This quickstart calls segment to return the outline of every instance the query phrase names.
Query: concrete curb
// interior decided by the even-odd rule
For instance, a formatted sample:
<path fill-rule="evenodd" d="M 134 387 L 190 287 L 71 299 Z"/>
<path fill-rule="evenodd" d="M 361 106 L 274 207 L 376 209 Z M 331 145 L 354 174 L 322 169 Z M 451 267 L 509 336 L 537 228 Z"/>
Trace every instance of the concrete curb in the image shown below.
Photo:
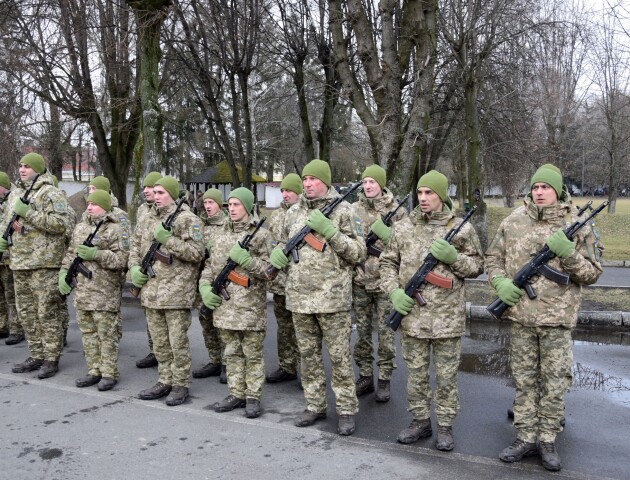
<path fill-rule="evenodd" d="M 603 260 L 599 263 L 604 267 L 630 268 L 630 260 Z"/>

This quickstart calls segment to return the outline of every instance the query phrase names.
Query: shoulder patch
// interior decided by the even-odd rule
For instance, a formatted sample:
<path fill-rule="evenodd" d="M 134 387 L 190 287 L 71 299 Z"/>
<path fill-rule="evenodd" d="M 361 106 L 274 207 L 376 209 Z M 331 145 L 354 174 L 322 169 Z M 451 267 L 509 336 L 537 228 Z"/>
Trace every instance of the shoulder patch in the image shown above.
<path fill-rule="evenodd" d="M 196 241 L 200 241 L 203 239 L 203 235 L 199 224 L 193 224 L 192 228 L 191 237 Z"/>
<path fill-rule="evenodd" d="M 63 213 L 67 212 L 67 202 L 63 199 L 56 199 L 53 203 L 53 209 L 54 211 L 59 213 Z"/>
<path fill-rule="evenodd" d="M 361 218 L 357 216 L 354 216 L 354 219 L 355 229 L 358 236 L 363 237 L 363 233 L 362 224 Z"/>
<path fill-rule="evenodd" d="M 120 240 L 120 244 L 123 250 L 128 251 L 130 247 L 130 242 L 129 237 L 126 231 L 121 232 Z"/>

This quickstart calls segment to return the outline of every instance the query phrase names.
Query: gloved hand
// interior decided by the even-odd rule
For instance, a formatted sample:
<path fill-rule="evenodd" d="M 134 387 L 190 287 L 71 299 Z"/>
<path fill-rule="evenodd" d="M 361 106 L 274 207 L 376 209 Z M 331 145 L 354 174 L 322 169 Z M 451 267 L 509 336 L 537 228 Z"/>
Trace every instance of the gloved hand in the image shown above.
<path fill-rule="evenodd" d="M 63 295 L 67 295 L 71 293 L 72 289 L 72 287 L 67 284 L 65 280 L 65 276 L 67 275 L 68 271 L 69 270 L 63 268 L 59 270 L 58 277 L 58 286 L 59 292 Z"/>
<path fill-rule="evenodd" d="M 281 270 L 285 268 L 289 264 L 289 260 L 284 253 L 281 247 L 277 246 L 272 251 L 269 258 L 269 261 L 276 269 Z"/>
<path fill-rule="evenodd" d="M 84 260 L 89 261 L 94 260 L 97 254 L 98 249 L 95 247 L 91 247 L 84 245 L 79 245 L 77 248 L 77 253 L 80 258 Z"/>
<path fill-rule="evenodd" d="M 132 283 L 138 288 L 142 288 L 147 282 L 149 278 L 148 275 L 142 273 L 140 265 L 133 265 L 130 270 L 130 274 Z"/>
<path fill-rule="evenodd" d="M 212 286 L 207 283 L 201 283 L 199 287 L 199 291 L 201 295 L 204 305 L 211 310 L 215 309 L 222 304 L 222 298 L 220 295 L 216 295 L 212 290 Z"/>
<path fill-rule="evenodd" d="M 327 241 L 331 238 L 337 233 L 337 229 L 331 220 L 326 217 L 320 210 L 314 210 L 309 214 L 305 224 L 316 232 L 321 234 Z"/>
<path fill-rule="evenodd" d="M 447 265 L 453 264 L 457 259 L 457 252 L 453 245 L 443 239 L 438 239 L 433 241 L 430 247 L 430 253 L 439 261 Z"/>
<path fill-rule="evenodd" d="M 213 241 L 209 240 L 208 241 L 206 244 L 206 248 L 208 252 L 211 252 L 212 246 L 212 242 Z"/>
<path fill-rule="evenodd" d="M 549 249 L 559 257 L 564 258 L 570 255 L 575 249 L 575 243 L 569 240 L 566 235 L 562 230 L 558 230 L 544 241 L 549 248 Z"/>
<path fill-rule="evenodd" d="M 9 246 L 7 241 L 3 238 L 0 237 L 0 253 L 2 253 L 8 250 Z"/>
<path fill-rule="evenodd" d="M 229 257 L 238 264 L 245 269 L 251 264 L 252 260 L 251 253 L 250 255 L 249 251 L 243 248 L 237 243 L 231 248 L 229 253 Z"/>
<path fill-rule="evenodd" d="M 171 230 L 169 230 L 165 229 L 161 222 L 160 222 L 154 231 L 154 237 L 160 244 L 165 245 L 170 237 L 173 235 Z"/>
<path fill-rule="evenodd" d="M 24 218 L 31 209 L 30 205 L 25 203 L 19 198 L 18 198 L 15 203 L 13 209 L 16 214 L 21 217 Z"/>
<path fill-rule="evenodd" d="M 391 236 L 391 228 L 384 224 L 381 218 L 380 218 L 371 225 L 370 230 L 380 239 L 387 244 Z"/>
<path fill-rule="evenodd" d="M 412 309 L 414 304 L 414 300 L 409 296 L 405 292 L 402 288 L 394 289 L 390 294 L 390 300 L 395 310 L 399 313 L 403 315 L 407 315 Z"/>
<path fill-rule="evenodd" d="M 511 279 L 502 276 L 498 276 L 493 278 L 491 282 L 492 285 L 495 289 L 500 300 L 506 304 L 510 306 L 514 306 L 519 300 L 523 293 L 512 281 Z"/>

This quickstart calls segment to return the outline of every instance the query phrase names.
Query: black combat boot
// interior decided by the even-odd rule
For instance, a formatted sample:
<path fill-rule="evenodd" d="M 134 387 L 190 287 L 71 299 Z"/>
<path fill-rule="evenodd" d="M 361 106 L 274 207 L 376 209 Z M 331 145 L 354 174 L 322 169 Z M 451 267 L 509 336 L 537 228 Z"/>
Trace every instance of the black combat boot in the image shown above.
<path fill-rule="evenodd" d="M 500 460 L 505 462 L 510 463 L 521 461 L 523 457 L 534 455 L 538 453 L 538 449 L 535 443 L 527 442 L 517 438 L 510 446 L 506 448 L 501 452 L 499 456 Z"/>
<path fill-rule="evenodd" d="M 99 375 L 95 375 L 87 374 L 86 376 L 79 378 L 75 380 L 75 384 L 78 388 L 82 388 L 91 386 L 96 384 L 100 381 L 102 377 Z"/>
<path fill-rule="evenodd" d="M 165 401 L 166 405 L 171 406 L 175 406 L 183 404 L 188 397 L 189 388 L 181 386 L 174 386 Z"/>
<path fill-rule="evenodd" d="M 551 471 L 560 471 L 562 467 L 560 458 L 558 454 L 555 449 L 555 444 L 552 442 L 540 442 L 539 449 L 539 453 L 541 457 L 543 466 L 546 470 Z"/>
<path fill-rule="evenodd" d="M 23 373 L 32 371 L 37 370 L 41 367 L 43 363 L 43 359 L 36 359 L 32 357 L 28 357 L 24 362 L 16 364 L 12 367 L 12 373 Z"/>
<path fill-rule="evenodd" d="M 8 329 L 0 329 L 0 339 L 8 337 L 10 332 L 9 331 Z"/>
<path fill-rule="evenodd" d="M 450 451 L 454 449 L 454 444 L 452 426 L 443 426 L 438 424 L 437 434 L 436 449 L 442 451 Z"/>
<path fill-rule="evenodd" d="M 246 398 L 245 416 L 248 418 L 255 418 L 259 417 L 262 413 L 260 401 L 258 399 L 250 398 Z"/>
<path fill-rule="evenodd" d="M 145 400 L 152 400 L 160 398 L 169 394 L 173 386 L 168 385 L 158 382 L 153 387 L 144 390 L 139 393 L 138 398 Z"/>
<path fill-rule="evenodd" d="M 266 377 L 266 383 L 278 383 L 287 381 L 291 381 L 297 379 L 297 374 L 293 373 L 294 374 L 290 373 L 283 369 L 284 368 L 279 367 L 278 369 Z"/>
<path fill-rule="evenodd" d="M 387 403 L 390 399 L 390 381 L 386 380 L 378 379 L 377 383 L 377 387 L 375 395 L 375 401 L 381 403 Z"/>
<path fill-rule="evenodd" d="M 356 392 L 357 398 L 361 396 L 374 391 L 374 384 L 372 376 L 360 376 L 355 385 L 356 387 Z"/>
<path fill-rule="evenodd" d="M 148 368 L 155 367 L 159 364 L 154 354 L 151 352 L 145 357 L 141 359 L 136 362 L 136 367 L 139 368 Z"/>
<path fill-rule="evenodd" d="M 39 369 L 38 378 L 43 379 L 49 378 L 55 375 L 58 371 L 58 361 L 49 361 L 45 360 L 42 364 L 41 368 Z"/>
<path fill-rule="evenodd" d="M 226 367 L 225 365 L 221 365 L 220 377 L 219 378 L 221 384 L 227 384 L 227 376 Z"/>
<path fill-rule="evenodd" d="M 106 391 L 110 390 L 117 384 L 117 380 L 113 378 L 109 377 L 103 377 L 99 383 L 98 383 L 97 387 L 99 391 Z"/>
<path fill-rule="evenodd" d="M 205 378 L 213 376 L 219 376 L 221 372 L 221 367 L 220 363 L 213 363 L 211 362 L 199 368 L 192 371 L 193 378 Z"/>
<path fill-rule="evenodd" d="M 246 405 L 246 400 L 242 399 L 230 394 L 220 402 L 215 403 L 212 407 L 215 412 L 228 412 L 233 410 L 236 408 L 244 408 Z"/>
<path fill-rule="evenodd" d="M 11 334 L 6 338 L 5 343 L 7 345 L 13 345 L 18 344 L 25 340 L 25 335 L 23 334 Z"/>
<path fill-rule="evenodd" d="M 327 415 L 326 412 L 314 412 L 306 410 L 298 416 L 294 422 L 294 425 L 298 427 L 305 427 L 313 425 L 317 421 L 321 419 L 325 419 Z"/>
<path fill-rule="evenodd" d="M 397 439 L 398 443 L 408 444 L 415 443 L 421 438 L 430 437 L 432 434 L 431 421 L 428 419 L 413 419 L 408 427 L 400 432 Z"/>
<path fill-rule="evenodd" d="M 339 435 L 346 436 L 352 435 L 355 431 L 356 425 L 355 419 L 355 415 L 340 415 L 338 421 L 338 426 L 337 431 Z"/>

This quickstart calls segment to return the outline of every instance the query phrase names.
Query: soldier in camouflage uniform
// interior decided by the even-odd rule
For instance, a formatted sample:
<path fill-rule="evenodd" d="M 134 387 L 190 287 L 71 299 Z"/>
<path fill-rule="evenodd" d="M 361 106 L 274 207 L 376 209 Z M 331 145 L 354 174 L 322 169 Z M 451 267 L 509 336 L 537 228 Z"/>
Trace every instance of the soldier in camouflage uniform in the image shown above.
<path fill-rule="evenodd" d="M 358 408 L 350 351 L 352 286 L 352 271 L 355 265 L 365 260 L 366 247 L 362 234 L 360 219 L 353 217 L 350 204 L 342 202 L 327 219 L 319 209 L 339 195 L 331 185 L 331 174 L 329 164 L 320 160 L 312 160 L 302 171 L 304 194 L 300 195 L 299 201 L 287 211 L 281 238 L 286 241 L 299 232 L 305 224 L 312 228 L 317 237 L 326 242 L 327 247 L 321 252 L 307 244 L 300 251 L 300 261 L 289 266 L 286 284 L 286 306 L 292 313 L 301 359 L 301 379 L 306 400 L 306 409 L 295 421 L 295 426 L 304 427 L 312 425 L 318 420 L 325 418 L 327 413 L 326 392 L 326 377 L 323 364 L 322 341 L 326 343 L 332 366 L 332 387 L 336 397 L 336 409 L 339 416 L 337 432 L 342 435 L 352 435 L 355 430 L 355 418 Z M 270 261 L 279 270 L 290 264 L 279 245 L 271 252 Z"/>
<path fill-rule="evenodd" d="M 146 175 L 143 181 L 143 194 L 145 199 L 145 203 L 141 204 L 138 208 L 136 216 L 136 230 L 140 227 L 147 213 L 155 209 L 153 190 L 156 181 L 160 179 L 163 176 L 158 172 L 152 171 Z M 153 343 L 147 323 L 147 333 L 149 349 L 149 353 L 144 357 L 136 362 L 136 368 L 149 368 L 157 366 L 158 363 L 153 352 Z"/>
<path fill-rule="evenodd" d="M 273 295 L 274 309 L 277 325 L 277 345 L 279 368 L 266 377 L 266 382 L 275 383 L 293 380 L 297 378 L 298 365 L 300 359 L 292 314 L 286 307 L 285 285 L 286 279 L 286 272 L 280 271 L 274 280 L 268 284 L 268 289 Z M 292 173 L 287 175 L 282 181 L 280 187 L 283 200 L 279 208 L 271 214 L 269 222 L 269 229 L 273 239 L 272 248 L 281 243 L 283 226 L 287 210 L 298 201 L 299 197 L 303 190 L 301 178 L 296 174 Z"/>
<path fill-rule="evenodd" d="M 539 168 L 530 181 L 531 190 L 522 206 L 513 211 L 500 225 L 496 235 L 486 253 L 488 276 L 500 299 L 510 306 L 504 315 L 512 321 L 511 342 L 511 367 L 516 386 L 516 395 L 514 405 L 514 425 L 517 431 L 517 437 L 513 444 L 502 451 L 498 458 L 506 462 L 517 462 L 526 456 L 540 454 L 543 466 L 548 470 L 557 471 L 561 469 L 561 461 L 555 449 L 555 438 L 562 429 L 560 421 L 564 414 L 564 394 L 571 365 L 571 330 L 575 327 L 581 300 L 581 286 L 595 283 L 602 273 L 597 242 L 590 227 L 582 228 L 573 242 L 568 240 L 562 229 L 576 220 L 568 193 L 562 182 L 561 171 L 552 165 L 546 164 Z M 570 276 L 569 285 L 560 285 L 542 276 L 537 276 L 531 284 L 538 296 L 532 300 L 513 284 L 512 278 L 545 244 L 558 256 L 549 262 L 549 266 Z"/>
<path fill-rule="evenodd" d="M 215 327 L 219 328 L 225 348 L 224 356 L 226 364 L 229 395 L 223 400 L 213 405 L 215 412 L 225 412 L 245 407 L 245 417 L 254 418 L 261 416 L 261 398 L 264 379 L 264 365 L 263 344 L 266 328 L 266 270 L 269 266 L 268 259 L 271 238 L 267 229 L 260 229 L 249 244 L 248 250 L 241 247 L 239 243 L 245 236 L 252 233 L 256 227 L 252 217 L 254 194 L 249 190 L 242 187 L 232 191 L 228 198 L 228 209 L 229 219 L 214 236 L 201 278 L 199 290 L 205 305 L 213 311 L 213 319 Z M 249 278 L 249 288 L 233 283 L 229 286 L 230 301 L 223 302 L 223 296 L 213 293 L 212 283 L 230 258 L 239 265 L 233 272 Z"/>
<path fill-rule="evenodd" d="M 0 338 L 5 338 L 5 344 L 12 345 L 22 342 L 25 338 L 23 329 L 17 315 L 17 311 L 15 305 L 15 294 L 14 289 L 13 274 L 9 267 L 9 252 L 7 251 L 0 259 Z M 5 172 L 0 172 L 0 218 L 2 218 L 7 205 L 6 201 L 12 188 L 9 178 Z"/>
<path fill-rule="evenodd" d="M 19 174 L 20 178 L 16 188 L 10 193 L 2 224 L 6 227 L 14 212 L 21 217 L 14 224 L 13 245 L 10 249 L 10 267 L 14 274 L 16 305 L 18 316 L 26 333 L 30 355 L 23 363 L 17 364 L 11 369 L 15 374 L 39 369 L 38 378 L 49 378 L 56 374 L 62 349 L 62 334 L 58 315 L 59 295 L 57 287 L 57 274 L 65 248 L 65 236 L 67 208 L 66 196 L 53 186 L 53 178 L 47 173 L 43 157 L 36 153 L 29 153 L 20 160 Z M 32 185 L 28 205 L 21 201 L 22 194 Z M 6 240 L 0 238 L 0 253 L 9 248 Z M 37 174 L 41 175 L 35 180 Z"/>
<path fill-rule="evenodd" d="M 96 384 L 99 391 L 111 390 L 117 383 L 119 376 L 118 362 L 119 342 L 122 330 L 120 312 L 122 285 L 129 254 L 129 238 L 127 232 L 118 222 L 118 217 L 112 213 L 112 197 L 106 192 L 98 190 L 89 195 L 87 199 L 87 208 L 80 223 L 75 227 L 69 248 L 62 263 L 58 279 L 58 287 L 61 295 L 68 295 L 72 289 L 65 279 L 71 265 L 77 254 L 82 260 L 83 266 L 93 273 L 91 280 L 79 274 L 76 278 L 77 285 L 74 297 L 78 325 L 82 333 L 83 348 L 88 368 L 87 375 L 74 381 L 77 387 L 82 388 Z M 82 244 L 92 234 L 99 222 L 103 222 L 92 242 L 92 247 Z"/>
<path fill-rule="evenodd" d="M 194 280 L 197 275 L 199 264 L 204 258 L 203 234 L 199 218 L 191 212 L 187 205 L 183 205 L 170 230 L 164 228 L 163 224 L 176 208 L 175 200 L 178 196 L 178 180 L 166 175 L 155 182 L 154 193 L 156 209 L 147 213 L 146 218 L 135 231 L 129 258 L 129 264 L 132 283 L 141 290 L 141 304 L 145 309 L 150 332 L 154 343 L 154 353 L 158 361 L 159 380 L 156 385 L 139 393 L 139 399 L 152 400 L 168 395 L 165 403 L 170 406 L 182 404 L 188 397 L 191 364 L 188 331 L 192 320 L 191 311 L 195 301 L 196 286 Z M 153 266 L 156 275 L 153 279 L 141 272 L 141 261 L 155 239 L 160 243 L 160 253 L 172 256 L 172 263 L 168 264 L 156 260 Z"/>
<path fill-rule="evenodd" d="M 204 308 L 199 308 L 199 320 L 202 327 L 202 333 L 210 361 L 201 367 L 192 371 L 193 378 L 206 378 L 212 376 L 221 376 L 221 383 L 227 383 L 227 374 L 223 358 L 223 346 L 221 342 L 219 329 L 213 325 L 212 309 Z M 217 237 L 221 236 L 226 219 L 226 215 L 222 209 L 223 203 L 223 195 L 219 189 L 210 188 L 204 193 L 203 198 L 204 209 L 200 217 L 204 226 L 204 240 L 207 246 L 206 251 L 210 252 L 212 245 L 217 245 Z M 201 304 L 201 299 L 196 303 Z"/>
<path fill-rule="evenodd" d="M 454 448 L 452 425 L 459 408 L 457 377 L 461 348 L 461 338 L 465 332 L 465 298 L 464 279 L 476 277 L 483 272 L 483 258 L 478 238 L 473 227 L 467 223 L 450 244 L 443 239 L 449 230 L 457 226 L 461 221 L 455 214 L 448 192 L 448 182 L 445 176 L 434 170 L 421 177 L 417 185 L 418 205 L 406 219 L 394 224 L 388 246 L 380 258 L 382 290 L 388 294 L 394 309 L 404 316 L 401 325 L 401 341 L 404 359 L 408 369 L 408 408 L 413 417 L 411 424 L 399 434 L 398 441 L 407 444 L 432 435 L 430 408 L 432 395 L 429 378 L 430 357 L 432 352 L 436 383 L 434 402 L 438 426 L 436 449 L 448 452 Z M 428 253 L 432 254 L 439 262 L 432 272 L 452 281 L 452 288 L 442 288 L 428 283 L 421 293 L 428 304 L 421 306 L 404 292 L 404 287 L 422 264 Z"/>
<path fill-rule="evenodd" d="M 359 370 L 359 378 L 355 384 L 358 397 L 374 391 L 373 366 L 373 329 L 377 331 L 378 345 L 377 355 L 378 375 L 377 390 L 375 396 L 376 402 L 388 402 L 390 398 L 390 383 L 395 364 L 396 349 L 394 339 L 394 332 L 385 324 L 384 319 L 392 307 L 386 294 L 380 290 L 379 256 L 371 255 L 368 250 L 366 262 L 355 269 L 355 275 L 353 283 L 353 303 L 357 333 L 357 338 L 354 348 L 354 358 Z M 363 183 L 363 190 L 357 202 L 353 204 L 353 215 L 361 219 L 362 225 L 374 232 L 378 239 L 374 245 L 381 252 L 391 237 L 391 228 L 383 223 L 382 217 L 398 206 L 393 194 L 386 188 L 386 171 L 378 165 L 371 165 L 366 168 L 362 175 Z M 392 222 L 398 221 L 406 216 L 404 210 L 398 210 Z M 376 314 L 376 326 L 373 321 L 373 314 Z"/>

